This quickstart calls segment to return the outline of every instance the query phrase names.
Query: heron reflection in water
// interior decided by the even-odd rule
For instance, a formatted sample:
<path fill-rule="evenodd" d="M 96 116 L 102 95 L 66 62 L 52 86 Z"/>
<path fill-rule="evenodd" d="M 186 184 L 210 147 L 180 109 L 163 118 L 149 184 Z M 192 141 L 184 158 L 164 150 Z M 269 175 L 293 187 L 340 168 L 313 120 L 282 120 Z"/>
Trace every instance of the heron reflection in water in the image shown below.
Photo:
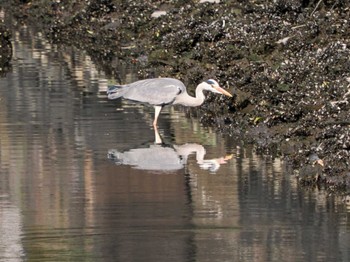
<path fill-rule="evenodd" d="M 197 163 L 201 169 L 208 170 L 211 172 L 216 172 L 222 164 L 226 164 L 232 157 L 232 155 L 228 155 L 224 157 L 209 159 L 205 159 L 206 150 L 202 145 L 194 143 L 189 143 L 181 145 L 167 145 L 163 144 L 160 136 L 157 130 L 155 128 L 155 143 L 146 147 L 135 148 L 120 153 L 117 149 L 110 149 L 108 152 L 108 158 L 119 165 L 129 165 L 136 169 L 168 172 L 179 170 L 186 166 L 189 155 L 196 153 L 196 159 Z"/>
<path fill-rule="evenodd" d="M 152 79 L 141 80 L 130 84 L 110 86 L 107 91 L 108 97 L 110 99 L 116 99 L 121 97 L 130 100 L 143 103 L 146 103 L 154 106 L 155 114 L 153 124 L 154 129 L 157 129 L 157 120 L 162 108 L 167 105 L 174 105 L 179 104 L 192 107 L 201 105 L 205 99 L 203 92 L 205 90 L 210 92 L 223 94 L 227 96 L 232 97 L 230 93 L 220 87 L 216 80 L 210 79 L 199 84 L 196 89 L 195 93 L 196 93 L 195 97 L 190 96 L 187 92 L 184 84 L 179 80 L 171 78 L 154 78 Z"/>

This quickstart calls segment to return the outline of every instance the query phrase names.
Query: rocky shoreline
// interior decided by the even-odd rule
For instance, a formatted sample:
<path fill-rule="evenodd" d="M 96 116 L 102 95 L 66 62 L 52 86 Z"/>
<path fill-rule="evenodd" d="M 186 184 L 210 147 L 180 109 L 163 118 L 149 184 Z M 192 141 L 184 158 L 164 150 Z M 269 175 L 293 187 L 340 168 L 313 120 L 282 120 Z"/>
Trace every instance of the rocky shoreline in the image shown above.
<path fill-rule="evenodd" d="M 283 157 L 289 164 L 291 173 L 298 176 L 301 183 L 314 186 L 324 186 L 328 189 L 346 193 L 350 187 L 350 19 L 350 4 L 344 0 L 330 0 L 314 1 L 310 0 L 242 1 L 181 1 L 127 1 L 105 0 L 67 1 L 61 0 L 49 1 L 12 0 L 2 5 L 6 10 L 10 10 L 17 19 L 38 24 L 52 42 L 78 45 L 111 74 L 116 74 L 112 61 L 117 59 L 138 65 L 140 78 L 167 76 L 178 78 L 187 84 L 190 94 L 199 81 L 209 78 L 215 78 L 235 96 L 231 99 L 210 96 L 207 103 L 195 111 L 203 124 L 214 126 L 220 131 L 243 137 L 246 141 L 257 145 L 257 150 L 265 154 Z"/>

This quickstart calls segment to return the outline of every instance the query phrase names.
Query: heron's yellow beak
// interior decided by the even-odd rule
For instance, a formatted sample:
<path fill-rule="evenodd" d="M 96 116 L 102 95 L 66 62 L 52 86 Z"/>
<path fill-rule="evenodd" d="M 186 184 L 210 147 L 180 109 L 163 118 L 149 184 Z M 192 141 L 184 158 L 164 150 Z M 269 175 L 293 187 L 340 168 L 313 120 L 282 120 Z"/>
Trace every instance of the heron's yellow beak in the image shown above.
<path fill-rule="evenodd" d="M 219 92 L 229 97 L 233 97 L 232 96 L 230 93 L 219 86 L 214 86 L 215 89 Z"/>

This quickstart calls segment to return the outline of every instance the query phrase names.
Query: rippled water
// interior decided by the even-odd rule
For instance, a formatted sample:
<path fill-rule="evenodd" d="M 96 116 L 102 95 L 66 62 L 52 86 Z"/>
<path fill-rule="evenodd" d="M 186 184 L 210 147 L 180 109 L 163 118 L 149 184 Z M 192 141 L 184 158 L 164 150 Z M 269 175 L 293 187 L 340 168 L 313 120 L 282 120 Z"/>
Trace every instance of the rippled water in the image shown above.
<path fill-rule="evenodd" d="M 109 80 L 84 52 L 70 47 L 51 45 L 42 35 L 31 28 L 12 24 L 14 57 L 12 63 L 12 71 L 0 79 L 0 261 L 350 261 L 350 235 L 349 210 L 342 197 L 334 197 L 321 190 L 309 190 L 299 187 L 294 178 L 286 175 L 282 162 L 278 159 L 265 158 L 256 154 L 253 148 L 229 137 L 221 136 L 209 129 L 201 127 L 197 121 L 189 119 L 182 113 L 174 109 L 165 110 L 160 119 L 160 133 L 163 145 L 154 144 L 155 135 L 151 127 L 153 109 L 121 101 L 107 101 L 104 91 Z M 121 65 L 119 74 L 123 82 L 136 80 L 132 69 Z"/>

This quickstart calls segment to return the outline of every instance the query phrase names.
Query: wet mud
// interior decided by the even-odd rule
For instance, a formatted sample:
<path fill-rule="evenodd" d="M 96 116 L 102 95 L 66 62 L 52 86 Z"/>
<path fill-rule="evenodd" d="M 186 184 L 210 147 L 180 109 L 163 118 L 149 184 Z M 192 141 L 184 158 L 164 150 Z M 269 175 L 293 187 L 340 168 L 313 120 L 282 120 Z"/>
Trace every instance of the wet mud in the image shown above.
<path fill-rule="evenodd" d="M 198 117 L 204 125 L 212 126 L 223 132 L 242 138 L 248 143 L 254 143 L 258 151 L 272 157 L 279 156 L 285 159 L 292 174 L 298 177 L 301 183 L 310 186 L 325 186 L 330 190 L 346 192 L 350 187 L 350 40 L 350 3 L 346 0 L 334 0 L 218 1 L 207 2 L 203 1 L 128 1 L 106 0 L 68 1 L 63 0 L 47 1 L 13 0 L 6 3 L 5 9 L 10 10 L 18 20 L 38 24 L 52 42 L 74 45 L 87 51 L 97 65 L 118 80 L 118 73 L 115 61 L 136 64 L 140 78 L 167 76 L 182 79 L 192 94 L 196 85 L 203 79 L 215 78 L 235 96 L 231 99 L 209 95 L 206 103 L 196 110 L 188 110 L 188 114 Z"/>

